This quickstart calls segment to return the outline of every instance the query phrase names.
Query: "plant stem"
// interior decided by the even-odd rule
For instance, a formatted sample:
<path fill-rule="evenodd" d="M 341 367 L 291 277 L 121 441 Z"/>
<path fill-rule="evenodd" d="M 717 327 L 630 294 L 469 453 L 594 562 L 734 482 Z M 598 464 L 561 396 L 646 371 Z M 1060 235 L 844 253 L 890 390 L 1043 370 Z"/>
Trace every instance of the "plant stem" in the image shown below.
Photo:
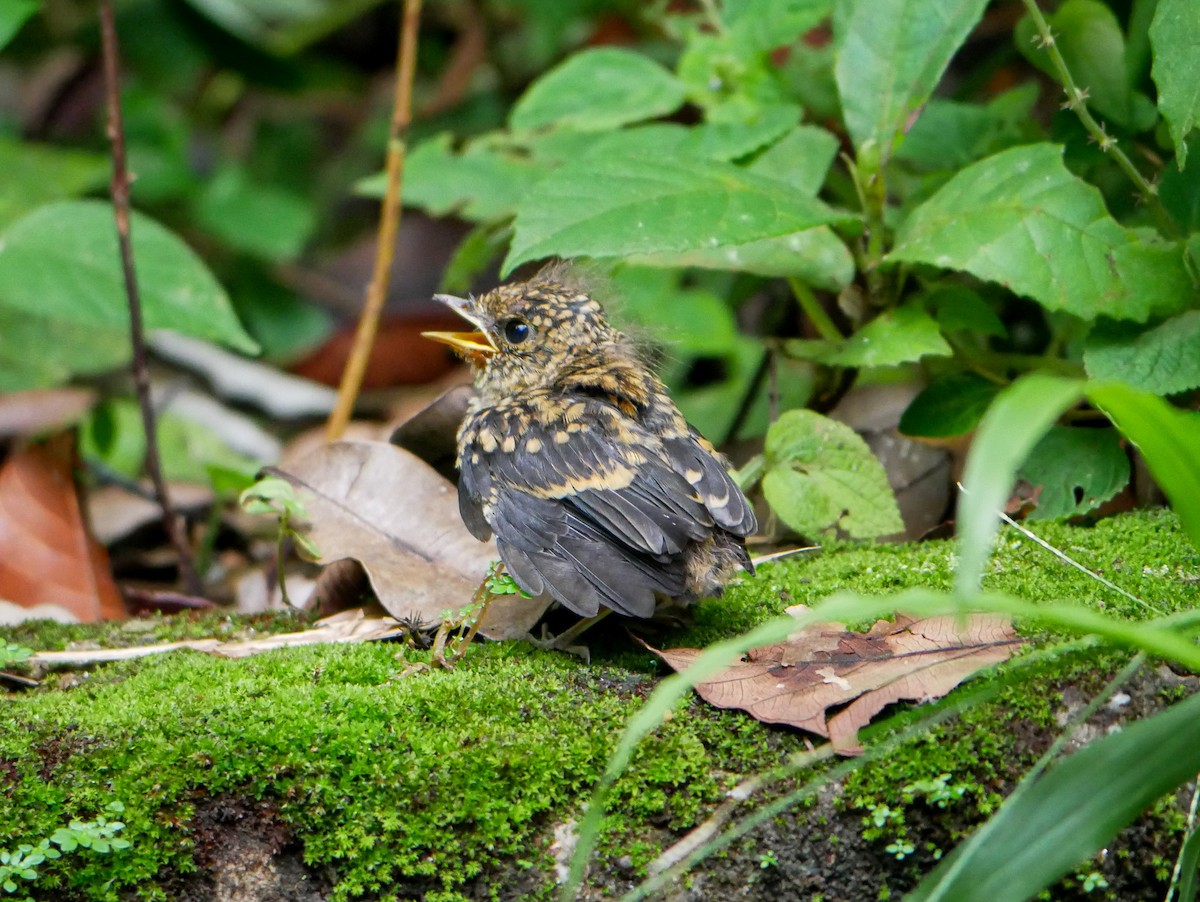
<path fill-rule="evenodd" d="M 99 9 L 105 89 L 108 121 L 107 130 L 112 147 L 113 172 L 110 187 L 125 285 L 130 315 L 130 331 L 132 350 L 132 370 L 146 441 L 145 463 L 162 513 L 164 528 L 177 553 L 180 578 L 190 594 L 201 595 L 202 587 L 194 567 L 192 551 L 183 524 L 171 504 L 161 465 L 146 349 L 142 311 L 134 264 L 130 220 L 130 195 L 119 85 L 119 54 L 112 0 L 100 0 Z"/>
<path fill-rule="evenodd" d="M 1066 107 L 1073 111 L 1102 152 L 1110 154 L 1119 167 L 1134 184 L 1140 194 L 1152 211 L 1164 232 L 1174 235 L 1178 234 L 1178 228 L 1161 203 L 1156 185 L 1145 178 L 1119 146 L 1116 138 L 1108 134 L 1102 125 L 1096 121 L 1087 106 L 1087 91 L 1077 86 L 1058 47 L 1054 36 L 1036 0 L 1023 0 L 1026 9 L 1037 30 L 1039 46 L 1047 53 L 1067 97 Z"/>
<path fill-rule="evenodd" d="M 827 313 L 809 286 L 796 277 L 789 277 L 788 282 L 796 299 L 821 338 L 830 341 L 841 342 L 845 338 Z"/>
<path fill-rule="evenodd" d="M 411 122 L 412 96 L 422 0 L 405 0 L 400 29 L 400 39 L 396 65 L 396 86 L 386 156 L 387 182 L 381 211 L 373 273 L 351 351 L 340 385 L 336 404 L 327 425 L 327 438 L 332 441 L 341 437 L 348 423 L 363 380 L 387 294 L 401 212 L 402 175 L 406 152 L 407 131 Z"/>

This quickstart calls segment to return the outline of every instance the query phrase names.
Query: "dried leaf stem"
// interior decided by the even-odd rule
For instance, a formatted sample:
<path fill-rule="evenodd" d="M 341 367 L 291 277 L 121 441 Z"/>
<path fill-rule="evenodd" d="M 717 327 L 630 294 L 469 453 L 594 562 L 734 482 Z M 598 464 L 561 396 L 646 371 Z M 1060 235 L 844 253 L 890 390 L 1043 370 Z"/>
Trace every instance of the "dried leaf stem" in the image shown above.
<path fill-rule="evenodd" d="M 119 54 L 112 0 L 100 0 L 99 8 L 107 115 L 107 132 L 112 148 L 113 173 L 110 187 L 130 316 L 130 332 L 132 348 L 132 369 L 146 441 L 146 464 L 162 514 L 164 527 L 177 554 L 180 577 L 189 594 L 201 595 L 201 585 L 194 568 L 192 551 L 182 522 L 172 506 L 162 471 L 152 397 L 142 311 L 134 264 L 131 236 L 129 183 L 119 86 Z"/>
<path fill-rule="evenodd" d="M 405 0 L 400 30 L 400 43 L 396 65 L 396 83 L 386 158 L 387 184 L 382 204 L 373 273 L 357 328 L 353 345 L 339 388 L 337 400 L 327 425 L 327 438 L 332 441 L 341 437 L 349 420 L 362 383 L 387 293 L 401 211 L 402 175 L 406 152 L 406 136 L 411 121 L 412 97 L 417 48 L 417 38 L 422 0 Z"/>
<path fill-rule="evenodd" d="M 1107 133 L 1103 125 L 1094 118 L 1087 106 L 1088 92 L 1076 84 L 1063 56 L 1057 45 L 1055 37 L 1036 0 L 1022 0 L 1037 32 L 1035 41 L 1047 54 L 1067 97 L 1064 107 L 1073 111 L 1102 152 L 1110 155 L 1119 167 L 1134 184 L 1143 200 L 1150 208 L 1166 234 L 1176 234 L 1178 230 L 1172 219 L 1163 207 L 1155 184 L 1146 179 L 1120 147 L 1115 137 Z"/>

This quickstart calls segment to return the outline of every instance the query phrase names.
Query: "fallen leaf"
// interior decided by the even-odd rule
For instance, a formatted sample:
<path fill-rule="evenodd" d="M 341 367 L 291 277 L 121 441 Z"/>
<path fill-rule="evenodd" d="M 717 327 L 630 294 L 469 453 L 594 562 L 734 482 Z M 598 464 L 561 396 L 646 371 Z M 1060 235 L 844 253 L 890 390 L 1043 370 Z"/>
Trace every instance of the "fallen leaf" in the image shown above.
<path fill-rule="evenodd" d="M 841 755 L 861 754 L 856 732 L 887 705 L 903 700 L 925 701 L 940 698 L 974 672 L 1009 658 L 1021 644 L 1007 616 L 973 614 L 915 620 L 898 614 L 895 622 L 879 620 L 867 634 L 850 632 L 840 623 L 817 624 L 798 631 L 783 643 L 751 649 L 743 659 L 695 688 L 702 698 L 719 708 L 742 708 L 760 721 L 790 725 L 827 738 Z M 701 653 L 702 649 L 655 649 L 645 646 L 677 671 L 685 670 Z"/>
<path fill-rule="evenodd" d="M 467 531 L 460 518 L 455 487 L 415 456 L 386 442 L 333 442 L 290 464 L 269 470 L 297 486 L 309 515 L 308 537 L 316 544 L 324 564 L 348 558 L 360 561 L 381 604 L 394 618 L 416 624 L 438 624 L 447 612 L 459 613 L 470 604 L 492 561 L 499 558 L 493 540 L 482 544 Z M 516 596 L 495 596 L 479 631 L 488 638 L 501 639 L 523 636 L 540 617 L 550 602 Z"/>
<path fill-rule="evenodd" d="M 0 395 L 0 439 L 15 437 L 28 437 L 60 430 L 79 420 L 96 402 L 97 394 L 93 389 L 63 387 L 51 389 L 37 389 L 10 393 Z"/>
<path fill-rule="evenodd" d="M 112 577 L 107 551 L 89 532 L 80 505 L 73 477 L 74 439 L 65 432 L 44 443 L 16 451 L 0 469 L 0 598 L 32 610 L 45 604 L 64 609 L 81 622 L 125 617 L 125 604 Z"/>

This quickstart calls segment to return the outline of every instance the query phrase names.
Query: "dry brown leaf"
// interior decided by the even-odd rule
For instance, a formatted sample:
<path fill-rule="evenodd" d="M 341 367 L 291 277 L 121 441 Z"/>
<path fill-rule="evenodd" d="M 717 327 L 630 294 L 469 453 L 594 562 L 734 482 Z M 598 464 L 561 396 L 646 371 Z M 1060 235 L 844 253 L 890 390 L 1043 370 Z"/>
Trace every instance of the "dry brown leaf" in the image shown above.
<path fill-rule="evenodd" d="M 351 557 L 363 564 L 381 604 L 392 616 L 418 624 L 437 624 L 446 612 L 457 612 L 470 604 L 492 561 L 498 557 L 494 542 L 480 543 L 466 529 L 459 514 L 456 488 L 422 461 L 406 451 L 384 442 L 333 442 L 295 462 L 273 471 L 299 488 L 312 522 L 308 533 L 326 563 Z M 479 632 L 492 639 L 514 638 L 525 634 L 540 617 L 549 602 L 513 595 L 494 598 Z"/>
<path fill-rule="evenodd" d="M 81 622 L 125 617 L 125 604 L 112 577 L 107 552 L 89 533 L 82 513 L 73 477 L 73 437 L 64 433 L 43 444 L 29 447 L 14 453 L 0 469 L 0 597 L 29 610 L 47 604 L 67 611 Z"/>
<path fill-rule="evenodd" d="M 1011 657 L 1021 643 L 1006 616 L 984 614 L 913 619 L 898 614 L 895 622 L 879 620 L 867 634 L 850 632 L 840 623 L 819 624 L 799 630 L 786 642 L 750 650 L 743 660 L 695 688 L 702 698 L 717 707 L 743 709 L 762 722 L 786 724 L 829 738 L 836 750 L 845 755 L 862 753 L 856 733 L 887 705 L 903 700 L 925 701 L 940 698 L 973 672 Z M 675 670 L 683 670 L 701 654 L 701 649 L 657 650 L 646 646 Z"/>

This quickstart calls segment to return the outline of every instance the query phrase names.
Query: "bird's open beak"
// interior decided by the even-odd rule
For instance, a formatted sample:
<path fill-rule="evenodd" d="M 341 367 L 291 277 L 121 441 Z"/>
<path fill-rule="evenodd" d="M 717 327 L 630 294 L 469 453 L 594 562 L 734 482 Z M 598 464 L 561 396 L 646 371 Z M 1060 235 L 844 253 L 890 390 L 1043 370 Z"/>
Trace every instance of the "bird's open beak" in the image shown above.
<path fill-rule="evenodd" d="M 469 361 L 479 364 L 498 351 L 486 331 L 486 325 L 475 310 L 471 300 L 448 295 L 436 294 L 434 299 L 446 305 L 478 328 L 476 332 L 448 332 L 430 331 L 420 333 L 425 337 L 448 345 Z"/>

